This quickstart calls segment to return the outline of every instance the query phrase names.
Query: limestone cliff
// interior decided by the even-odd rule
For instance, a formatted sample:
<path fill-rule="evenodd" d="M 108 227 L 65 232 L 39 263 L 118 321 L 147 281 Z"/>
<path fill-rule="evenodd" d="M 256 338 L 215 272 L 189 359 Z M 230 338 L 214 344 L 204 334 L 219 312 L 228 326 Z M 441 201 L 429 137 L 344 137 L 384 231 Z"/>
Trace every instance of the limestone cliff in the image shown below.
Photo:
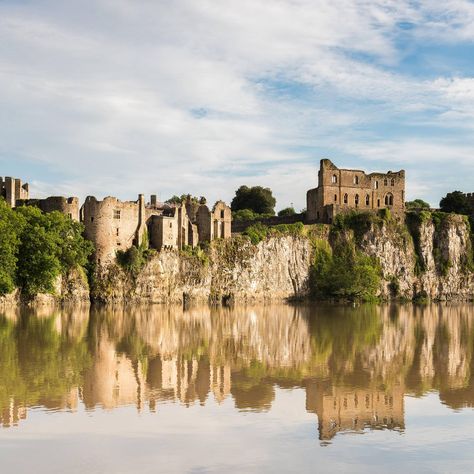
<path fill-rule="evenodd" d="M 310 240 L 304 237 L 283 236 L 271 238 L 254 245 L 247 239 L 238 237 L 213 242 L 209 249 L 208 257 L 204 260 L 192 255 L 187 255 L 174 251 L 162 251 L 149 261 L 139 275 L 134 279 L 127 275 L 117 266 L 109 267 L 98 277 L 93 292 L 93 298 L 102 301 L 142 301 L 154 303 L 169 303 L 190 300 L 211 301 L 220 302 L 230 300 L 246 302 L 303 297 L 309 293 L 308 278 L 312 252 Z"/>
<path fill-rule="evenodd" d="M 90 295 L 87 277 L 82 269 L 80 270 L 73 270 L 65 275 L 61 275 L 56 279 L 54 293 L 50 294 L 41 293 L 31 297 L 26 297 L 17 289 L 11 293 L 0 297 L 0 308 L 15 305 L 22 303 L 27 303 L 33 305 L 49 305 L 59 303 L 88 303 L 90 300 Z"/>
<path fill-rule="evenodd" d="M 132 276 L 115 263 L 98 269 L 91 283 L 91 295 L 83 274 L 74 273 L 58 281 L 55 296 L 40 295 L 35 299 L 39 302 L 64 301 L 80 302 L 90 299 L 101 302 L 181 303 L 189 301 L 210 302 L 254 302 L 284 300 L 309 296 L 309 276 L 314 257 L 315 235 L 334 246 L 334 234 L 341 231 L 334 226 L 329 233 L 329 226 L 307 226 L 301 235 L 273 235 L 254 245 L 245 236 L 213 241 L 206 251 L 181 252 L 168 250 L 152 254 L 140 272 Z M 424 297 L 436 300 L 474 299 L 474 268 L 470 226 L 467 220 L 461 216 L 421 213 L 408 216 L 406 224 L 389 219 L 370 219 L 358 228 L 345 227 L 342 231 L 343 239 L 355 241 L 360 251 L 379 260 L 382 274 L 379 295 L 385 299 L 400 297 L 408 299 Z M 18 302 L 19 296 L 17 292 L 0 299 L 0 305 Z"/>
<path fill-rule="evenodd" d="M 421 295 L 436 300 L 470 299 L 474 298 L 474 280 L 472 270 L 472 248 L 469 222 L 461 216 L 453 215 L 445 215 L 441 218 L 427 214 L 423 217 L 419 217 L 413 222 L 407 221 L 407 226 L 388 223 L 381 225 L 373 225 L 363 236 L 359 245 L 364 252 L 379 259 L 383 275 L 381 295 L 385 297 L 398 296 L 411 299 Z"/>

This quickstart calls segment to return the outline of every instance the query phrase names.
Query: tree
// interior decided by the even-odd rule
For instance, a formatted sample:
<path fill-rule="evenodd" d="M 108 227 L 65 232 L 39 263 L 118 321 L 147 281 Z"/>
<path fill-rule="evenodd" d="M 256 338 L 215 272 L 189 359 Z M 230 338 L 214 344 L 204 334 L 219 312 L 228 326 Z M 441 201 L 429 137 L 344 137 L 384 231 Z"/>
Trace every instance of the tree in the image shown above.
<path fill-rule="evenodd" d="M 84 229 L 83 225 L 70 219 L 62 213 L 56 211 L 51 213 L 45 214 L 38 208 L 31 206 L 19 207 L 16 212 L 22 217 L 24 223 L 21 229 L 18 255 L 17 280 L 22 290 L 28 295 L 32 295 L 43 292 L 54 293 L 54 282 L 60 274 L 64 274 L 76 266 L 80 267 L 84 266 L 93 250 L 92 243 L 84 239 L 82 235 Z"/>
<path fill-rule="evenodd" d="M 11 292 L 15 289 L 18 254 L 20 242 L 19 237 L 24 222 L 19 215 L 12 210 L 2 198 L 0 198 L 0 296 Z"/>
<path fill-rule="evenodd" d="M 181 196 L 173 195 L 172 197 L 165 201 L 168 204 L 181 204 L 189 199 L 190 199 L 192 203 L 199 204 L 206 204 L 207 200 L 204 196 L 197 197 L 189 194 L 182 194 Z"/>
<path fill-rule="evenodd" d="M 460 191 L 455 191 L 450 193 L 449 193 L 441 200 L 440 205 L 441 211 L 448 213 L 454 213 L 459 214 L 470 215 L 473 213 L 473 209 L 466 195 Z"/>
<path fill-rule="evenodd" d="M 245 209 L 249 209 L 258 214 L 269 214 L 274 215 L 275 213 L 274 208 L 276 204 L 276 200 L 273 196 L 270 188 L 266 188 L 259 186 L 249 187 L 244 185 L 239 187 L 232 201 L 231 206 L 232 211 L 236 211 Z"/>
<path fill-rule="evenodd" d="M 430 204 L 425 201 L 421 199 L 414 199 L 416 200 L 406 202 L 406 207 L 408 210 L 423 209 L 429 209 L 431 208 Z"/>
<path fill-rule="evenodd" d="M 292 216 L 296 214 L 296 212 L 294 208 L 292 207 L 288 207 L 283 209 L 278 212 L 278 216 L 282 217 L 283 216 Z"/>

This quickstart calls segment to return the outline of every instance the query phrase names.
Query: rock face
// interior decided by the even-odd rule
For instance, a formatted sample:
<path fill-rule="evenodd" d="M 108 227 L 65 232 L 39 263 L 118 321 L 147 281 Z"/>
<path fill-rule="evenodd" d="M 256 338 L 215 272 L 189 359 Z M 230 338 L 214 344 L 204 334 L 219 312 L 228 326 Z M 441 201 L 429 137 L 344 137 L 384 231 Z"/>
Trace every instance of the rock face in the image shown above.
<path fill-rule="evenodd" d="M 268 239 L 253 246 L 247 238 L 237 238 L 215 241 L 210 247 L 208 260 L 203 261 L 193 256 L 180 255 L 177 251 L 162 251 L 148 263 L 135 280 L 127 276 L 116 266 L 110 267 L 97 280 L 97 284 L 93 291 L 93 298 L 104 302 L 137 301 L 156 303 L 180 303 L 188 300 L 224 302 L 231 300 L 242 302 L 251 302 L 277 299 L 282 300 L 290 298 L 307 296 L 309 289 L 309 271 L 311 263 L 311 243 L 307 238 L 301 237 L 286 236 Z"/>
<path fill-rule="evenodd" d="M 411 228 L 412 236 L 408 232 L 408 228 L 401 225 L 396 228 L 387 224 L 382 227 L 373 226 L 363 237 L 360 246 L 364 252 L 379 259 L 384 277 L 380 295 L 388 298 L 394 295 L 395 285 L 399 296 L 410 299 L 422 295 L 435 300 L 474 299 L 474 280 L 472 270 L 472 248 L 469 224 L 462 216 L 448 215 L 440 223 L 430 218 L 417 223 Z"/>
<path fill-rule="evenodd" d="M 41 293 L 36 295 L 32 298 L 24 298 L 18 289 L 11 293 L 4 296 L 0 296 L 0 308 L 25 303 L 36 306 L 53 305 L 57 303 L 71 303 L 75 304 L 82 303 L 90 303 L 90 293 L 87 278 L 83 271 L 73 270 L 69 274 L 58 277 L 55 284 L 55 290 L 54 294 L 45 294 Z"/>
<path fill-rule="evenodd" d="M 58 282 L 55 296 L 39 295 L 35 301 L 42 303 L 60 300 L 76 303 L 91 300 L 99 302 L 183 303 L 190 301 L 205 302 L 228 302 L 251 303 L 304 297 L 309 295 L 309 276 L 313 258 L 313 245 L 310 237 L 286 235 L 271 237 L 254 246 L 245 236 L 213 241 L 206 252 L 185 253 L 174 250 L 161 251 L 149 260 L 137 276 L 132 277 L 115 264 L 100 268 L 91 285 L 91 295 L 84 274 L 74 273 Z M 379 295 L 387 299 L 398 297 L 410 299 L 421 296 L 436 300 L 474 300 L 474 269 L 470 228 L 467 220 L 460 216 L 428 214 L 407 225 L 390 221 L 379 221 L 370 225 L 356 238 L 350 230 L 347 238 L 353 238 L 361 251 L 378 259 L 381 265 L 383 276 Z M 20 299 L 19 292 L 0 298 L 0 304 L 13 304 Z M 318 239 L 332 240 L 326 229 L 318 234 Z"/>

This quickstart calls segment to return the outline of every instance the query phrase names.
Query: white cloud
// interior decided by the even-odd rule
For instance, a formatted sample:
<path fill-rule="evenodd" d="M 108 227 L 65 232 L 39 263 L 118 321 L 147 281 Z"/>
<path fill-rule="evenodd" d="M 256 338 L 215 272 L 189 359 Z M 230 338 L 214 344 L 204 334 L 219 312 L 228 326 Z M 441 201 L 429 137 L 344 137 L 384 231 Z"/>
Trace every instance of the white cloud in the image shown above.
<path fill-rule="evenodd" d="M 406 53 L 400 39 L 403 35 L 406 44 L 438 37 L 438 41 L 469 40 L 472 32 L 472 3 L 460 1 L 413 3 L 409 1 L 320 0 L 234 1 L 187 0 L 165 1 L 98 0 L 73 3 L 48 0 L 38 3 L 0 2 L 0 162 L 5 163 L 10 155 L 25 163 L 23 175 L 39 185 L 38 193 L 97 194 L 113 194 L 130 200 L 139 192 L 159 192 L 163 197 L 187 191 L 230 200 L 238 184 L 262 184 L 275 189 L 281 207 L 291 202 L 303 208 L 306 187 L 313 186 L 320 154 L 333 151 L 337 160 L 347 158 L 377 161 L 377 169 L 404 163 L 415 172 L 417 161 L 440 166 L 443 154 L 450 154 L 464 166 L 470 165 L 470 139 L 462 147 L 439 136 L 435 145 L 424 137 L 388 136 L 376 128 L 381 122 L 413 124 L 449 129 L 461 122 L 464 127 L 474 126 L 472 113 L 473 79 L 469 77 L 424 77 L 401 72 L 397 66 Z M 44 176 L 29 175 L 32 161 L 44 167 Z M 414 27 L 401 31 L 400 23 L 410 23 Z M 47 170 L 56 171 L 49 180 Z"/>

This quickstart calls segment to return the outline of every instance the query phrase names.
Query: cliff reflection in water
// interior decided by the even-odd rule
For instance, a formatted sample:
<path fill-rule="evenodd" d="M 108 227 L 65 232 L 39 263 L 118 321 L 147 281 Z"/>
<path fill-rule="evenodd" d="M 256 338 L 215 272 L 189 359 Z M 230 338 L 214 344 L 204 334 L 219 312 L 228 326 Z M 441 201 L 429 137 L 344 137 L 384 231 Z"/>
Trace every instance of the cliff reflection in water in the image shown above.
<path fill-rule="evenodd" d="M 8 428 L 26 417 L 28 408 L 41 407 L 51 410 L 76 410 L 80 403 L 90 410 L 100 407 L 107 409 L 133 404 L 141 411 L 156 411 L 160 403 L 179 402 L 185 406 L 230 400 L 238 410 L 269 411 L 278 389 L 299 388 L 306 391 L 306 410 L 317 415 L 320 439 L 329 441 L 337 432 L 370 429 L 404 429 L 404 394 L 419 396 L 431 390 L 438 390 L 442 402 L 453 408 L 474 405 L 474 380 L 472 376 L 474 328 L 474 307 L 434 305 L 422 308 L 399 306 L 348 308 L 344 307 L 295 307 L 281 306 L 241 308 L 203 308 L 188 310 L 158 307 L 62 310 L 53 314 L 11 311 L 0 314 L 0 424 Z"/>

